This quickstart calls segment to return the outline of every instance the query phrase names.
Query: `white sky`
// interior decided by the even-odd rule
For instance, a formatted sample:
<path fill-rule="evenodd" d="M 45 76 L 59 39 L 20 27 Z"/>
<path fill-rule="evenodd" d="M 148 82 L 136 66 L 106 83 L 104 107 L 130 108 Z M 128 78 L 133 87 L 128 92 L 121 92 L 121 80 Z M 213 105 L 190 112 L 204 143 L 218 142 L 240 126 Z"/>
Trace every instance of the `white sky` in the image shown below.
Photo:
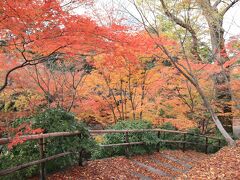
<path fill-rule="evenodd" d="M 224 19 L 223 26 L 225 30 L 225 39 L 227 40 L 232 36 L 240 35 L 240 2 L 239 2 L 233 7 L 225 14 Z M 98 7 L 106 9 L 108 5 L 111 9 L 112 3 L 112 2 L 116 3 L 120 2 L 122 4 L 126 7 L 127 7 L 130 12 L 135 15 L 138 16 L 138 13 L 134 7 L 129 4 L 128 0 L 95 0 L 97 9 Z M 82 10 L 78 10 L 79 13 Z"/>
<path fill-rule="evenodd" d="M 230 36 L 239 35 L 240 33 L 240 3 L 239 3 L 236 5 L 225 14 L 224 19 L 224 23 L 223 25 L 226 32 L 225 36 L 227 40 Z"/>

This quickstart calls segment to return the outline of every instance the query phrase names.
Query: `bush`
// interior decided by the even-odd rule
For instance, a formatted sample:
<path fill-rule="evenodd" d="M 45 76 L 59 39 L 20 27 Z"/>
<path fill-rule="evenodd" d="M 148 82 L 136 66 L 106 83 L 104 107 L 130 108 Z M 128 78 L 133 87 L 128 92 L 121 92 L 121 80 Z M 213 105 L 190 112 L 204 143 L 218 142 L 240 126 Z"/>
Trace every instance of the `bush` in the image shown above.
<path fill-rule="evenodd" d="M 144 145 L 133 145 L 129 147 L 129 155 L 138 154 L 150 153 L 156 150 L 156 145 L 158 142 L 157 134 L 154 132 L 141 132 L 139 133 L 129 133 L 129 142 L 144 142 Z M 111 129 L 119 130 L 128 129 L 152 129 L 152 125 L 149 121 L 139 120 L 127 120 L 125 121 L 121 121 L 110 127 L 108 128 Z M 118 147 L 108 147 L 102 148 L 98 151 L 95 154 L 95 158 L 101 158 L 114 156 L 125 155 L 125 147 L 121 146 L 116 146 Z M 103 144 L 109 144 L 124 143 L 125 141 L 125 134 L 123 133 L 111 133 L 113 134 L 108 134 L 104 135 L 104 140 Z"/>
<path fill-rule="evenodd" d="M 194 150 L 196 151 L 205 152 L 205 137 L 200 137 L 201 133 L 199 128 L 192 128 L 187 131 L 190 134 L 186 134 L 186 141 L 189 142 L 196 143 L 200 143 L 195 145 L 190 144 L 186 144 L 186 149 Z"/>
<path fill-rule="evenodd" d="M 206 142 L 206 138 L 204 137 L 200 137 L 201 133 L 199 128 L 191 128 L 193 129 L 188 129 L 188 134 L 185 135 L 185 141 L 195 143 L 199 143 L 195 145 L 186 143 L 185 148 L 187 150 L 193 150 L 206 153 L 205 152 L 206 148 L 205 144 Z M 176 133 L 177 134 L 172 133 L 168 133 L 164 132 L 166 133 L 161 133 L 161 134 L 160 138 L 164 140 L 184 141 L 184 134 L 180 134 Z M 163 149 L 181 149 L 183 148 L 183 144 L 177 143 L 167 143 L 161 142 L 160 144 L 160 148 Z M 214 153 L 218 151 L 220 149 L 217 147 L 213 145 L 218 145 L 218 141 L 214 139 L 209 138 L 208 141 L 208 153 Z M 166 123 L 159 127 L 159 128 L 163 129 L 172 130 L 178 130 L 170 123 Z M 217 135 L 214 137 L 222 138 L 222 136 L 218 135 Z M 222 145 L 226 145 L 226 143 L 221 141 Z"/>
<path fill-rule="evenodd" d="M 175 133 L 161 132 L 160 137 L 161 140 L 181 140 L 182 136 L 182 135 L 176 133 L 175 135 Z M 160 142 L 160 149 L 180 149 L 179 144 L 166 142 Z M 177 130 L 177 128 L 169 122 L 165 123 L 158 127 L 158 128 L 168 130 Z"/>
<path fill-rule="evenodd" d="M 206 141 L 206 137 L 196 136 L 193 135 L 201 135 L 200 129 L 196 128 L 191 128 L 193 129 L 189 129 L 188 132 L 190 134 L 188 134 L 186 139 L 188 142 L 199 143 L 199 144 L 192 146 L 194 145 L 190 145 L 192 144 L 185 146 L 189 149 L 197 151 L 204 152 L 206 151 L 206 145 L 205 147 Z M 210 138 L 208 138 L 208 153 L 214 153 L 218 151 L 219 149 L 218 144 L 218 140 Z M 222 135 L 220 134 L 215 133 L 215 136 L 211 135 L 208 136 L 224 139 Z M 221 141 L 221 146 L 225 146 L 226 144 L 226 142 L 225 141 Z"/>
<path fill-rule="evenodd" d="M 146 145 L 134 145 L 129 147 L 129 155 L 142 154 L 146 153 L 150 153 L 156 150 L 159 140 L 156 132 L 143 132 L 139 133 L 129 133 L 129 142 L 138 142 L 143 141 Z M 185 144 L 185 150 L 196 150 L 201 152 L 205 152 L 205 137 L 201 137 L 200 131 L 198 128 L 188 129 L 188 134 L 185 135 L 185 141 L 194 143 L 198 142 L 200 145 Z M 113 126 L 109 127 L 109 129 L 121 130 L 126 129 L 152 129 L 152 124 L 147 121 L 136 120 L 136 121 L 129 120 L 127 121 L 121 121 Z M 116 147 L 109 147 L 101 148 L 94 153 L 94 158 L 102 158 L 123 155 L 125 155 L 125 146 L 118 146 Z M 107 134 L 103 136 L 103 140 L 102 144 L 110 144 L 125 143 L 125 133 L 115 133 L 113 134 Z M 184 141 L 184 134 L 164 132 L 160 132 L 160 140 Z M 178 143 L 160 142 L 160 149 L 182 149 L 184 144 Z M 216 140 L 209 139 L 208 142 L 209 142 L 208 151 L 210 153 L 216 152 L 219 148 L 212 146 L 213 144 L 218 145 Z M 157 127 L 159 128 L 169 130 L 176 130 L 178 129 L 169 122 Z"/>
<path fill-rule="evenodd" d="M 16 127 L 22 123 L 27 122 L 32 122 L 32 129 L 40 128 L 44 129 L 44 133 L 57 132 L 77 131 L 77 130 L 82 132 L 81 140 L 78 136 L 64 137 L 46 138 L 46 157 L 50 156 L 64 152 L 71 151 L 78 152 L 81 148 L 88 153 L 91 153 L 96 146 L 95 141 L 89 139 L 90 135 L 83 123 L 78 123 L 75 119 L 73 115 L 60 109 L 49 109 L 44 112 L 29 118 L 25 118 L 17 119 L 12 126 Z M 35 160 L 39 159 L 39 149 L 37 141 L 28 141 L 15 147 L 10 151 L 5 147 L 2 152 L 1 161 L 0 165 L 0 169 L 4 169 L 29 162 Z M 67 167 L 68 166 L 77 163 L 78 158 L 78 154 L 74 154 L 63 157 L 47 162 L 46 165 L 47 171 L 50 172 Z M 7 179 L 15 179 L 13 178 L 21 179 L 38 174 L 38 166 L 31 166 L 31 167 L 17 172 L 4 178 Z"/>

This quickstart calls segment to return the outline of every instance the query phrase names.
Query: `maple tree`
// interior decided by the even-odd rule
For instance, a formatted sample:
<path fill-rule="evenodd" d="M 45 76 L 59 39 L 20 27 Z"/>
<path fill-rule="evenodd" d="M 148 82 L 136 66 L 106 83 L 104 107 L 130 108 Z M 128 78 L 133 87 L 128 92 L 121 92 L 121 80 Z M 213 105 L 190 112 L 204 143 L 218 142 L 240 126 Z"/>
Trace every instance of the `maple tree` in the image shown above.
<path fill-rule="evenodd" d="M 23 79 L 18 79 L 18 86 L 24 89 L 29 89 L 31 86 L 31 90 L 40 95 L 44 99 L 41 103 L 43 107 L 45 103 L 47 108 L 54 108 L 56 107 L 64 109 L 69 112 L 76 104 L 80 97 L 78 94 L 79 90 L 84 82 L 87 76 L 91 71 L 91 66 L 86 62 L 85 57 L 80 56 L 72 57 L 71 56 L 71 60 L 66 61 L 67 57 L 62 54 L 62 58 L 60 58 L 56 61 L 48 61 L 44 63 L 34 66 L 34 68 L 30 69 L 24 69 L 24 71 L 20 71 L 20 73 L 24 73 L 28 74 L 30 78 L 29 78 L 27 82 Z M 77 58 L 77 60 L 74 59 Z"/>
<path fill-rule="evenodd" d="M 216 86 L 215 82 L 208 81 L 213 77 L 235 66 L 239 56 L 237 37 L 222 48 L 223 44 L 216 50 L 223 49 L 220 53 L 222 59 L 228 59 L 222 63 L 211 63 L 206 55 L 211 54 L 205 45 L 200 47 L 196 39 L 194 32 L 196 24 L 192 27 L 186 26 L 186 22 L 179 21 L 176 14 L 186 9 L 193 6 L 190 1 L 179 3 L 176 12 L 168 12 L 171 2 L 161 1 L 161 8 L 166 16 L 159 17 L 170 29 L 158 28 L 158 18 L 153 26 L 144 14 L 144 9 L 139 9 L 139 4 L 135 4 L 141 15 L 146 32 L 127 25 L 124 17 L 113 17 L 118 13 L 108 12 L 106 16 L 100 16 L 94 11 L 96 17 L 92 18 L 74 13 L 73 9 L 84 3 L 93 3 L 89 1 L 71 1 L 67 3 L 63 1 L 37 1 L 24 0 L 17 2 L 10 0 L 1 1 L 2 8 L 1 14 L 1 37 L 0 70 L 1 84 L 0 91 L 5 105 L 7 101 L 16 103 L 12 106 L 18 111 L 22 110 L 34 112 L 38 108 L 51 108 L 60 107 L 68 111 L 74 112 L 79 119 L 94 119 L 105 125 L 115 123 L 119 120 L 134 119 L 147 119 L 158 125 L 165 122 L 171 122 L 180 129 L 199 126 L 204 134 L 213 127 L 209 120 L 210 115 L 219 125 L 218 116 L 227 117 L 229 112 L 223 111 L 221 102 L 215 99 L 213 91 L 210 87 Z M 218 85 L 218 92 L 228 89 L 237 92 L 238 86 L 238 80 L 232 80 Z M 238 94 L 236 92 L 233 101 L 228 101 L 225 105 L 237 107 Z M 182 29 L 168 24 L 167 17 L 187 31 L 183 33 Z M 15 92 L 19 92 L 18 100 L 8 100 L 14 97 Z M 239 73 L 236 67 L 232 76 Z M 237 117 L 237 110 L 230 114 Z M 231 56 L 226 57 L 226 49 Z M 177 37 L 184 41 L 176 42 Z M 174 29 L 181 34 L 174 34 Z M 210 113 L 202 113 L 208 109 Z M 224 132 L 220 123 L 219 128 Z M 17 26 L 11 26 L 14 22 Z M 226 139 L 230 137 L 225 134 Z M 23 103 L 19 103 L 21 98 Z"/>
<path fill-rule="evenodd" d="M 160 77 L 158 73 L 160 67 L 156 63 L 156 59 L 153 53 L 159 54 L 160 52 L 156 49 L 152 40 L 144 33 L 136 34 L 132 35 L 127 33 L 123 33 L 120 35 L 124 37 L 124 42 L 115 42 L 114 50 L 94 57 L 93 62 L 95 69 L 86 81 L 86 85 L 87 89 L 90 89 L 90 94 L 85 101 L 83 107 L 90 108 L 92 111 L 94 106 L 95 111 L 102 112 L 97 117 L 102 116 L 106 124 L 106 118 L 111 114 L 110 119 L 113 118 L 115 123 L 117 120 L 132 119 L 143 119 L 147 118 L 154 119 L 154 117 L 150 118 L 147 112 L 146 106 L 148 103 L 148 99 L 150 96 L 154 96 L 155 85 L 160 83 Z M 145 116 L 144 113 L 147 113 Z"/>
<path fill-rule="evenodd" d="M 6 162 L 2 167 L 10 167 L 31 159 L 28 155 L 28 145 L 18 145 L 26 142 L 27 135 L 60 131 L 79 131 L 88 134 L 80 146 L 86 146 L 88 150 L 93 151 L 92 147 L 88 146 L 89 141 L 95 145 L 87 129 L 101 129 L 109 124 L 112 129 L 148 129 L 154 127 L 175 130 L 183 130 L 190 133 L 181 136 L 171 135 L 165 131 L 162 135 L 158 133 L 131 134 L 130 139 L 122 134 L 112 134 L 108 136 L 99 136 L 95 139 L 101 143 L 117 143 L 126 137 L 126 142 L 141 137 L 151 152 L 159 142 L 159 139 L 163 140 L 163 147 L 169 148 L 164 141 L 176 140 L 182 144 L 184 150 L 187 143 L 205 142 L 206 153 L 209 146 L 216 145 L 214 141 L 208 140 L 209 136 L 202 136 L 203 133 L 218 136 L 217 128 L 229 145 L 237 146 L 237 142 L 229 132 L 229 127 L 233 127 L 234 136 L 240 136 L 240 120 L 239 68 L 240 48 L 239 36 L 232 37 L 227 43 L 224 37 L 223 21 L 225 13 L 240 0 L 226 1 L 210 0 L 205 2 L 198 0 L 171 1 L 161 0 L 157 2 L 151 0 L 139 1 L 129 0 L 136 9 L 138 16 L 128 11 L 126 16 L 118 11 L 115 6 L 106 4 L 100 12 L 94 9 L 88 13 L 80 13 L 78 7 L 84 4 L 93 7 L 94 3 L 90 0 L 1 0 L 0 5 L 0 137 L 10 137 L 10 142 L 3 152 Z M 73 141 L 57 142 L 58 147 L 53 143 L 44 144 L 48 156 L 55 153 L 55 149 L 60 152 L 65 149 L 65 145 L 71 149 L 78 146 L 79 136 Z M 115 154 L 108 150 L 96 150 L 95 158 L 109 156 Z M 58 169 L 60 165 L 75 162 L 76 158 L 71 159 L 67 157 L 62 163 L 57 162 L 53 167 Z M 21 159 L 12 162 L 12 158 L 19 152 L 24 152 Z M 133 154 L 140 152 L 148 152 L 136 146 Z M 84 121 L 88 124 L 88 128 L 82 125 L 77 121 Z M 132 21 L 129 16 L 138 22 L 136 27 Z M 153 163 L 145 161 L 150 165 L 162 167 Z M 224 143 L 218 138 L 219 147 Z M 120 155 L 125 153 L 124 147 Z M 34 151 L 39 147 L 34 145 Z M 202 150 L 197 145 L 195 149 Z M 36 152 L 33 157 L 39 157 Z M 205 26 L 201 29 L 203 21 Z M 212 148 L 211 152 L 218 149 Z"/>
<path fill-rule="evenodd" d="M 0 26 L 1 32 L 1 62 L 0 60 L 1 68 L 1 92 L 10 83 L 9 77 L 14 71 L 27 66 L 33 66 L 51 60 L 58 59 L 58 56 L 63 53 L 71 56 L 77 53 L 80 55 L 88 55 L 104 49 L 109 46 L 104 37 L 106 33 L 104 28 L 99 27 L 96 23 L 89 18 L 84 16 L 75 15 L 71 13 L 72 7 L 77 3 L 85 3 L 90 1 L 71 1 L 66 4 L 62 4 L 61 1 L 56 0 L 52 1 L 33 1 L 27 0 L 23 1 L 5 0 L 1 2 L 1 22 Z M 93 46 L 96 44 L 100 45 L 97 47 Z M 15 27 L 11 25 L 15 23 Z"/>
<path fill-rule="evenodd" d="M 14 72 L 27 66 L 33 66 L 44 62 L 50 59 L 58 57 L 59 50 L 63 50 L 67 45 L 71 44 L 65 35 L 63 35 L 69 13 L 63 10 L 61 2 L 57 1 L 41 1 L 37 0 L 35 1 L 25 0 L 21 1 L 7 0 L 0 1 L 0 74 L 0 94 L 9 84 L 13 83 L 10 77 Z M 71 6 L 71 4 L 65 4 L 66 8 Z M 31 133 L 35 133 L 33 129 Z"/>
<path fill-rule="evenodd" d="M 2 94 L 7 86 L 10 85 L 13 87 L 24 85 L 20 82 L 27 82 L 30 72 L 21 74 L 26 66 L 27 67 L 35 68 L 35 79 L 39 87 L 44 93 L 46 99 L 49 103 L 54 96 L 52 93 L 53 85 L 50 88 L 43 85 L 46 81 L 47 74 L 44 74 L 45 77 L 40 79 L 39 77 L 44 69 L 44 63 L 53 62 L 60 60 L 63 55 L 68 58 L 65 58 L 66 64 L 70 63 L 75 55 L 79 57 L 82 56 L 91 56 L 105 50 L 110 47 L 110 42 L 107 44 L 106 32 L 109 32 L 109 37 L 114 36 L 114 32 L 110 32 L 106 28 L 98 26 L 91 18 L 85 16 L 75 15 L 72 12 L 73 8 L 79 4 L 91 2 L 83 0 L 69 2 L 54 0 L 55 1 L 27 0 L 18 1 L 12 0 L 5 0 L 0 2 L 0 11 L 1 15 L 0 26 L 0 36 L 1 40 L 0 53 L 0 93 Z M 76 93 L 76 83 L 80 82 L 82 78 L 79 80 L 75 80 L 76 71 L 67 76 L 67 79 L 73 78 L 73 80 L 71 92 L 72 100 L 66 109 L 70 110 L 74 104 Z M 64 74 L 60 74 L 60 78 L 63 78 Z M 55 77 L 55 84 L 59 83 Z M 95 46 L 97 43 L 99 46 Z M 64 100 L 62 97 L 62 103 Z"/>
<path fill-rule="evenodd" d="M 229 84 L 229 74 L 227 69 L 227 65 L 229 62 L 229 58 L 226 51 L 223 35 L 224 32 L 222 27 L 223 17 L 226 12 L 239 1 L 234 1 L 228 4 L 223 9 L 217 8 L 222 1 L 216 1 L 216 3 L 212 5 L 210 1 L 202 3 L 202 1 L 197 1 L 194 4 L 190 1 L 176 3 L 186 9 L 186 11 L 191 10 L 194 5 L 199 5 L 208 24 L 211 40 L 213 58 L 211 59 L 216 62 L 212 65 L 204 62 L 198 51 L 199 49 L 199 44 L 194 28 L 183 19 L 177 16 L 177 14 L 172 13 L 169 9 L 171 2 L 167 5 L 165 1 L 161 0 L 159 4 L 153 3 L 152 5 L 150 1 L 144 1 L 140 3 L 133 1 L 133 4 L 140 16 L 139 21 L 143 24 L 145 29 L 153 39 L 160 36 L 161 32 L 159 30 L 157 23 L 151 23 L 147 15 L 148 11 L 153 14 L 155 21 L 153 22 L 157 22 L 156 9 L 162 9 L 165 14 L 170 20 L 178 25 L 186 31 L 184 36 L 179 35 L 178 38 L 179 38 L 182 51 L 180 56 L 177 57 L 170 52 L 168 48 L 163 42 L 155 41 L 157 46 L 166 54 L 173 65 L 196 89 L 203 101 L 217 127 L 230 145 L 235 145 L 234 141 L 224 128 L 221 122 L 222 117 L 225 118 L 230 118 L 229 113 L 233 112 L 229 103 L 231 100 L 231 94 Z M 212 69 L 211 73 L 210 73 L 215 80 L 216 92 L 216 98 L 223 109 L 221 113 L 224 113 L 218 116 L 207 96 L 200 81 L 198 74 L 201 69 L 196 69 L 196 64 L 198 67 L 201 63 L 203 69 L 204 65 Z M 189 33 L 191 38 L 192 51 L 189 52 L 185 50 L 185 38 Z M 145 6 L 154 6 L 146 10 Z M 188 20 L 191 20 L 189 14 L 186 14 Z M 182 12 L 180 11 L 176 13 Z"/>
<path fill-rule="evenodd" d="M 58 50 L 64 47 L 66 45 L 55 45 L 49 46 L 49 50 L 48 52 L 44 45 L 48 44 L 50 45 L 49 41 L 53 35 L 51 35 L 50 31 L 52 32 L 56 31 L 56 34 L 54 36 L 58 37 L 60 32 L 60 27 L 58 27 L 61 22 L 57 22 L 61 19 L 61 12 L 59 4 L 53 1 L 45 3 L 30 1 L 22 1 L 18 3 L 15 1 L 9 1 L 1 1 L 1 22 L 0 26 L 1 30 L 1 67 L 7 69 L 6 73 L 2 82 L 1 91 L 8 85 L 9 77 L 12 72 L 25 66 L 37 64 L 43 61 L 49 57 L 54 56 Z M 58 15 L 59 19 L 55 21 L 51 21 Z M 39 11 L 35 11 L 36 8 Z"/>

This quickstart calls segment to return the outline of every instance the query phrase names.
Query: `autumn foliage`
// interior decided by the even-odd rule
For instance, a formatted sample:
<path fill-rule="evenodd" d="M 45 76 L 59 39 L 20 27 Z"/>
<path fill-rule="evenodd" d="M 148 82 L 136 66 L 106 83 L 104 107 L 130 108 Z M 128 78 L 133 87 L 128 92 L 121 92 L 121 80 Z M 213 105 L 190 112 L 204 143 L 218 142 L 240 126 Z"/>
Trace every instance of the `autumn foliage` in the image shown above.
<path fill-rule="evenodd" d="M 142 30 L 137 31 L 133 28 L 124 24 L 118 19 L 105 25 L 87 16 L 74 13 L 74 9 L 83 5 L 91 6 L 94 2 L 81 0 L 68 2 L 55 0 L 23 0 L 19 1 L 11 0 L 1 0 L 0 5 L 0 94 L 1 111 L 6 113 L 15 112 L 32 114 L 50 108 L 60 108 L 72 112 L 80 119 L 87 122 L 96 121 L 105 126 L 127 119 L 146 119 L 152 121 L 157 126 L 169 121 L 179 129 L 185 129 L 198 126 L 204 134 L 215 126 L 209 121 L 210 117 L 198 93 L 194 87 L 174 66 L 167 55 L 158 45 L 164 45 L 173 56 L 176 63 L 181 67 L 182 71 L 187 73 L 186 66 L 197 77 L 200 84 L 219 114 L 224 114 L 214 98 L 213 84 L 210 80 L 214 74 L 221 72 L 223 68 L 234 67 L 239 61 L 239 44 L 238 37 L 233 38 L 227 45 L 228 52 L 231 56 L 229 61 L 222 64 L 197 61 L 193 58 L 186 58 L 181 49 L 181 45 L 170 35 L 164 32 L 157 36 L 154 33 L 150 34 Z M 231 87 L 238 98 L 239 81 L 236 77 L 231 83 Z M 239 75 L 239 68 L 234 68 L 231 75 L 235 77 Z M 27 125 L 24 131 L 15 135 L 19 136 L 30 131 Z M 4 127 L 9 124 L 2 123 Z M 33 130 L 32 133 L 41 132 Z"/>

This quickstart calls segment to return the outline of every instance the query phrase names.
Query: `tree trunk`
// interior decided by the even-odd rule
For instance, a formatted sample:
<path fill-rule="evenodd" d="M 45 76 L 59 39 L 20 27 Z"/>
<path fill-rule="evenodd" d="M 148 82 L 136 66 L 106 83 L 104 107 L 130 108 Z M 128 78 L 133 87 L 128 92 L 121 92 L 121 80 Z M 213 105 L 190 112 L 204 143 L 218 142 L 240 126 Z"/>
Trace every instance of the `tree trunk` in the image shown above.
<path fill-rule="evenodd" d="M 142 82 L 141 87 L 142 93 L 141 94 L 141 98 L 140 109 L 141 107 L 140 116 L 139 114 L 141 121 L 143 118 L 143 109 L 142 109 L 144 104 L 145 94 L 145 87 L 147 72 L 147 70 L 144 70 L 143 78 L 143 82 Z"/>
<path fill-rule="evenodd" d="M 233 132 L 234 136 L 235 136 L 240 139 L 240 99 L 237 98 L 236 95 L 237 92 L 233 90 L 232 91 L 232 100 L 234 104 L 232 108 L 234 113 L 233 114 L 233 124 L 232 122 L 233 128 Z M 240 80 L 239 78 L 237 79 L 234 80 L 237 80 L 239 81 Z M 233 81 L 234 79 L 234 77 L 232 77 Z M 240 67 L 236 67 L 234 68 L 238 68 Z M 234 69 L 233 70 L 234 72 Z"/>
<path fill-rule="evenodd" d="M 234 136 L 237 136 L 235 137 L 240 138 L 240 118 L 238 117 L 233 117 L 233 132 Z"/>
<path fill-rule="evenodd" d="M 235 146 L 235 142 L 224 128 L 221 122 L 216 114 L 212 108 L 210 104 L 203 91 L 200 87 L 201 86 L 197 85 L 195 86 L 205 105 L 205 106 L 211 115 L 211 116 L 217 127 L 226 140 L 229 145 L 231 146 Z"/>
<path fill-rule="evenodd" d="M 125 120 L 124 113 L 124 107 L 123 94 L 123 82 L 124 82 L 121 78 L 120 83 L 120 90 L 121 104 L 122 118 L 122 120 Z"/>
<path fill-rule="evenodd" d="M 131 87 L 131 74 L 130 69 L 129 67 L 128 81 L 128 85 L 129 97 L 132 109 L 133 120 L 136 120 L 135 108 L 133 96 L 133 91 Z"/>
<path fill-rule="evenodd" d="M 193 74 L 190 74 L 190 76 L 183 71 L 176 63 L 174 58 L 173 58 L 169 52 L 163 45 L 159 45 L 159 46 L 163 52 L 167 55 L 173 64 L 176 69 L 188 80 L 190 81 L 190 82 L 196 89 L 203 101 L 208 111 L 211 115 L 212 119 L 220 132 L 223 136 L 227 142 L 229 146 L 235 146 L 236 144 L 236 143 L 224 128 L 221 122 L 214 111 L 210 103 L 204 93 L 201 87 L 200 87 L 198 82 Z"/>
<path fill-rule="evenodd" d="M 229 60 L 229 59 L 226 52 L 224 36 L 223 21 L 223 15 L 219 12 L 217 8 L 215 8 L 211 5 L 210 1 L 199 1 L 202 10 L 206 20 L 207 21 L 210 33 L 212 50 L 212 58 L 214 62 L 220 64 L 218 65 L 222 65 Z M 213 75 L 213 79 L 215 90 L 215 98 L 218 105 L 218 118 L 223 125 L 223 126 L 228 132 L 232 132 L 232 109 L 231 104 L 232 98 L 231 91 L 229 86 L 230 78 L 230 74 L 229 72 L 222 69 L 222 71 Z"/>
<path fill-rule="evenodd" d="M 230 81 L 230 77 L 228 72 L 226 75 L 226 73 L 221 71 L 221 72 L 214 74 L 213 78 L 215 89 L 215 98 L 217 102 L 217 106 L 219 110 L 218 113 L 219 113 L 218 116 L 219 119 L 222 123 L 224 127 L 228 132 L 232 132 L 232 122 L 233 118 L 232 111 L 232 107 L 231 103 L 232 99 L 231 91 L 228 86 L 228 82 L 226 81 Z M 226 76 L 227 78 L 224 77 Z"/>
<path fill-rule="evenodd" d="M 212 44 L 212 51 L 214 56 L 217 55 L 216 60 L 213 56 L 213 60 L 221 65 L 229 58 L 225 57 L 226 54 L 223 55 L 221 52 L 225 52 L 224 43 L 222 24 L 223 15 L 230 7 L 234 5 L 237 1 L 233 1 L 226 9 L 225 8 L 222 14 L 218 13 L 217 9 L 211 6 L 211 1 L 209 0 L 206 1 L 198 0 L 196 1 L 201 8 L 205 17 L 208 22 Z M 180 66 L 176 60 L 164 45 L 156 42 L 157 47 L 161 49 L 167 56 L 176 69 L 188 80 L 192 83 L 191 84 L 195 87 L 203 101 L 207 109 L 211 115 L 212 119 L 220 132 L 224 137 L 227 142 L 229 146 L 235 146 L 236 143 L 224 128 L 212 107 L 209 101 L 205 95 L 197 80 L 195 76 L 191 71 L 191 68 L 187 69 L 187 68 L 183 66 L 183 70 L 181 63 Z M 146 22 L 149 23 L 148 19 L 146 17 L 138 7 L 135 2 L 134 5 L 138 11 L 141 17 L 141 21 L 143 24 L 145 29 L 154 40 L 154 38 L 150 31 Z M 190 32 L 190 29 L 180 22 L 177 18 L 170 16 L 169 11 L 165 10 L 165 14 L 169 14 L 168 16 L 179 25 Z M 227 80 L 222 83 L 226 83 L 231 79 L 225 78 Z M 165 6 L 163 0 L 159 1 Z M 220 76 L 217 75 L 215 79 L 219 79 Z M 156 33 L 159 31 L 155 29 Z M 213 33 L 216 31 L 216 34 Z M 229 95 L 229 92 L 226 93 Z M 162 7 L 165 8 L 167 7 Z"/>

